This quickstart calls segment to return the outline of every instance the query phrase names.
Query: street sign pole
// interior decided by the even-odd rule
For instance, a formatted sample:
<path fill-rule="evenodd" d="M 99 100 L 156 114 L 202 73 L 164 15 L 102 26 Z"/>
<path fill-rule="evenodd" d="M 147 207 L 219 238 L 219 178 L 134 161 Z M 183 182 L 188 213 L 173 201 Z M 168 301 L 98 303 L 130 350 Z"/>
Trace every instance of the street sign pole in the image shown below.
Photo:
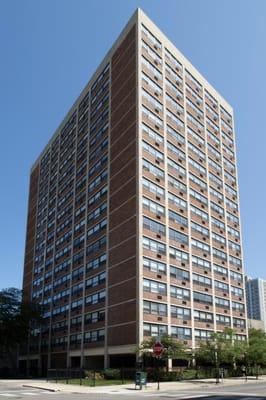
<path fill-rule="evenodd" d="M 157 374 L 157 390 L 160 390 L 160 374 L 159 365 L 160 359 L 164 349 L 164 347 L 161 343 L 160 341 L 156 341 L 153 347 L 153 352 L 156 358 Z"/>
<path fill-rule="evenodd" d="M 159 357 L 156 357 L 157 361 L 157 390 L 160 390 L 160 375 L 159 371 L 160 373 L 159 368 Z"/>

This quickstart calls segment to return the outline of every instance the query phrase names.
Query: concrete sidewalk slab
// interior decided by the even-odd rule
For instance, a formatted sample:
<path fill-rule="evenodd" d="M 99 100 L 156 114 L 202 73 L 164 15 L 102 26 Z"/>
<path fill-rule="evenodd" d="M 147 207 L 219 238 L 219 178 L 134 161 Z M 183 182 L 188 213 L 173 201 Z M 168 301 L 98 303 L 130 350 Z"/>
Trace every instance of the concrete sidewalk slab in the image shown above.
<path fill-rule="evenodd" d="M 6 384 L 8 382 L 17 387 L 25 387 L 46 390 L 51 392 L 76 393 L 82 394 L 86 393 L 119 394 L 131 393 L 136 395 L 139 393 L 148 392 L 150 393 L 157 392 L 157 382 L 148 383 L 146 389 L 144 386 L 142 390 L 135 390 L 135 384 L 100 386 L 93 387 L 89 386 L 82 386 L 78 385 L 49 382 L 45 380 L 0 380 L 0 388 L 1 386 L 1 382 Z M 161 391 L 179 391 L 195 389 L 197 387 L 202 388 L 212 388 L 218 386 L 222 387 L 227 386 L 244 385 L 246 382 L 244 378 L 230 378 L 224 380 L 217 385 L 215 379 L 208 379 L 173 382 L 160 382 L 160 387 Z M 258 381 L 254 378 L 252 378 L 247 381 L 249 383 L 266 382 L 266 376 L 260 376 Z"/>

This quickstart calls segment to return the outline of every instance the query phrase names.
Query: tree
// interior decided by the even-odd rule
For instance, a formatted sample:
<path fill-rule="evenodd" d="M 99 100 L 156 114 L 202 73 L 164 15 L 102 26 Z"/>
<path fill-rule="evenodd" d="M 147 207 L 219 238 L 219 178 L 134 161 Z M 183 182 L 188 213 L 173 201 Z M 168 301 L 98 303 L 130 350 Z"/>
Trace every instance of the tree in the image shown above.
<path fill-rule="evenodd" d="M 234 331 L 230 328 L 225 328 L 223 332 L 218 332 L 212 333 L 209 339 L 205 342 L 201 342 L 199 347 L 195 353 L 195 358 L 197 365 L 199 365 L 215 367 L 216 371 L 216 375 L 217 383 L 219 382 L 219 368 L 222 366 L 230 366 L 236 368 L 237 361 L 241 360 L 242 354 L 242 348 L 237 342 L 233 340 L 234 335 Z"/>
<path fill-rule="evenodd" d="M 248 345 L 246 349 L 245 357 L 247 364 L 248 365 L 255 368 L 256 374 L 257 379 L 258 379 L 259 369 L 261 366 L 265 366 L 266 364 L 266 334 L 262 330 L 250 329 L 249 332 L 249 336 Z"/>
<path fill-rule="evenodd" d="M 167 334 L 165 334 L 160 337 L 160 341 L 163 345 L 164 349 L 161 356 L 161 359 L 166 361 L 166 367 L 168 372 L 168 359 L 177 359 L 188 360 L 188 354 L 186 346 L 180 341 Z M 153 353 L 152 350 L 154 345 L 157 340 L 154 336 L 142 342 L 140 346 L 137 351 L 143 356 L 149 358 L 153 357 Z"/>
<path fill-rule="evenodd" d="M 0 358 L 7 358 L 12 368 L 16 368 L 16 359 L 18 346 L 27 342 L 30 329 L 36 328 L 42 323 L 41 310 L 40 306 L 37 304 L 22 302 L 22 293 L 21 289 L 11 288 L 0 290 Z"/>

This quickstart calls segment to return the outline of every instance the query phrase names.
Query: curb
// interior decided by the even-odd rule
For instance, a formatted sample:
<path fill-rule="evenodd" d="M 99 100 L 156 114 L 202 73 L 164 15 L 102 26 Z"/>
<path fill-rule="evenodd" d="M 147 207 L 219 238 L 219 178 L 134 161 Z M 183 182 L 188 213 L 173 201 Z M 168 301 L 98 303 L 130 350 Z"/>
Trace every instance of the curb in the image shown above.
<path fill-rule="evenodd" d="M 60 389 L 56 389 L 46 388 L 40 386 L 26 385 L 22 385 L 22 387 L 25 387 L 38 389 L 45 390 L 51 392 L 55 392 L 60 391 Z"/>

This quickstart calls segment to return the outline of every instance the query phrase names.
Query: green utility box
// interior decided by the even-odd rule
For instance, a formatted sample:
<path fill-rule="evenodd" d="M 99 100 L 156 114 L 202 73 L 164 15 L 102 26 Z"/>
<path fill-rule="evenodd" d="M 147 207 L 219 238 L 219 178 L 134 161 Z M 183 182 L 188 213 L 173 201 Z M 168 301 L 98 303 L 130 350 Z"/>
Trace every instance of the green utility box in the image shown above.
<path fill-rule="evenodd" d="M 141 390 L 143 385 L 147 386 L 147 373 L 145 372 L 136 372 L 135 379 L 135 389 L 137 385 L 138 387 L 139 385 L 140 390 Z"/>

